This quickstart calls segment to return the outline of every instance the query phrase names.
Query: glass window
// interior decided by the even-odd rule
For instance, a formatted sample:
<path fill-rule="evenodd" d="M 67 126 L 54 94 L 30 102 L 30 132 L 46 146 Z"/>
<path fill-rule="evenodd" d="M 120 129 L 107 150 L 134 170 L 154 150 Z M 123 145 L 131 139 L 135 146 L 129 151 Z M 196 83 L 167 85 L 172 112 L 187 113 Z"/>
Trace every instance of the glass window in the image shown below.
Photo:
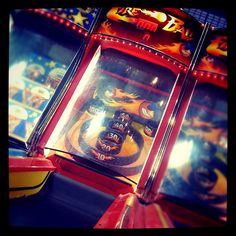
<path fill-rule="evenodd" d="M 10 17 L 9 50 L 9 136 L 26 143 L 36 126 L 41 115 L 55 91 L 64 76 L 67 69 L 76 52 L 81 41 L 81 39 L 73 43 L 69 35 L 64 44 L 57 38 L 58 30 L 55 25 L 51 25 L 50 21 L 45 23 L 45 19 L 39 19 L 31 14 L 21 11 L 18 13 L 14 12 Z M 62 39 L 65 36 L 61 35 Z M 67 45 L 70 41 L 70 46 Z"/>
<path fill-rule="evenodd" d="M 210 84 L 198 84 L 194 93 L 187 112 L 179 135 L 171 154 L 167 172 L 161 187 L 160 192 L 165 194 L 182 200 L 185 205 L 188 201 L 198 212 L 201 208 L 203 214 L 211 214 L 205 208 L 211 209 L 215 217 L 226 213 L 227 197 L 227 176 L 226 172 L 227 168 L 227 94 L 226 90 Z"/>
<path fill-rule="evenodd" d="M 89 161 L 88 166 L 98 165 L 97 169 L 104 167 L 113 171 L 113 176 L 119 177 L 125 176 L 137 184 L 141 170 L 149 152 L 156 132 L 168 99 L 175 82 L 177 75 L 171 71 L 162 66 L 145 61 L 112 49 L 99 50 L 99 47 L 74 92 L 52 134 L 45 148 L 62 151 L 74 155 L 66 157 L 79 162 Z M 108 173 L 108 169 L 103 173 Z"/>

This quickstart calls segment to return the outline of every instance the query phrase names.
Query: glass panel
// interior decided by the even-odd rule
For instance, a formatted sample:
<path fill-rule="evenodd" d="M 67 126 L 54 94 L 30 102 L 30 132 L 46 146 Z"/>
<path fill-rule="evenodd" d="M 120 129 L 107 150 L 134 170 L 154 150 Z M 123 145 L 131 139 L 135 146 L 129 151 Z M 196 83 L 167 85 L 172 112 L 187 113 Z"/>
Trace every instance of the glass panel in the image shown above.
<path fill-rule="evenodd" d="M 37 29 L 29 25 L 33 22 L 37 25 L 36 18 L 32 17 L 27 20 L 32 22 L 30 23 L 23 22 L 24 15 L 16 19 L 14 23 L 12 18 L 10 18 L 9 53 L 9 136 L 25 142 L 28 140 L 41 115 L 48 103 L 54 92 L 64 75 L 70 63 L 76 52 L 76 47 L 67 48 L 64 44 L 59 43 L 55 35 L 56 29 L 51 28 L 49 33 L 47 26 L 43 25 L 43 21 L 38 22 Z M 18 24 L 17 20 L 22 21 Z M 46 24 L 50 25 L 50 21 Z M 43 34 L 47 31 L 47 35 Z"/>
<path fill-rule="evenodd" d="M 45 148 L 54 149 L 73 154 L 78 156 L 65 156 L 76 161 L 87 160 L 93 161 L 87 165 L 95 163 L 99 165 L 115 171 L 118 177 L 122 175 L 127 177 L 137 183 L 142 168 L 150 148 L 168 99 L 176 79 L 176 74 L 165 68 L 122 53 L 113 49 L 100 50 L 98 48 L 79 84 L 75 90 L 52 134 Z"/>
<path fill-rule="evenodd" d="M 225 214 L 227 202 L 227 146 L 227 95 L 226 90 L 209 84 L 199 84 L 195 91 L 176 143 L 173 149 L 168 166 L 168 170 L 161 187 L 160 192 L 181 200 L 184 206 L 189 206 L 198 211 L 202 210 L 203 214 L 211 214 L 215 217 L 219 214 Z M 206 211 L 206 208 L 213 210 L 211 211 Z"/>

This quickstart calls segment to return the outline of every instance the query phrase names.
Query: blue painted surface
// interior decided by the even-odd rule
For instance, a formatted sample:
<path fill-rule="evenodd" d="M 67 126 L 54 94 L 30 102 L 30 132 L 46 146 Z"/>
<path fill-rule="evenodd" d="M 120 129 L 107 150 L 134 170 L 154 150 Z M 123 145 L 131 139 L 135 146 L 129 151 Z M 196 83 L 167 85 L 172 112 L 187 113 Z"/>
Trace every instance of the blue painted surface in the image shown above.
<path fill-rule="evenodd" d="M 13 148 L 9 148 L 8 151 L 9 156 L 15 156 L 13 157 L 20 156 L 27 156 L 27 155 L 26 151 L 18 149 Z"/>
<path fill-rule="evenodd" d="M 9 218 L 10 226 L 13 227 L 62 228 L 93 228 L 102 215 L 114 200 L 114 197 L 74 181 L 58 174 L 54 173 L 49 178 L 42 190 L 37 195 L 16 199 L 9 200 Z"/>

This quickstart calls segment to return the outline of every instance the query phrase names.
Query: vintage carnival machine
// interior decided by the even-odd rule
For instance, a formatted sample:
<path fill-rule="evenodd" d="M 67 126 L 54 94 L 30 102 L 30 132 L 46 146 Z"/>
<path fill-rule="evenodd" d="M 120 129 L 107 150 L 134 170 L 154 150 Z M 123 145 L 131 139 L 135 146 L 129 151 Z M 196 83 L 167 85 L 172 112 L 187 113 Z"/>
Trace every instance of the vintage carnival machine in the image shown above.
<path fill-rule="evenodd" d="M 49 9 L 38 9 L 12 10 L 9 15 L 10 16 L 9 35 L 9 135 L 9 178 L 10 198 L 25 196 L 38 192 L 42 187 L 48 176 L 55 168 L 51 163 L 44 158 L 30 158 L 32 151 L 38 135 L 41 131 L 43 124 L 47 123 L 52 115 L 52 107 L 56 100 L 63 96 L 64 89 L 69 83 L 68 77 L 73 73 L 73 66 L 79 62 L 83 54 L 88 37 L 99 13 L 99 9 L 87 8 L 51 8 Z"/>
<path fill-rule="evenodd" d="M 187 222 L 195 227 L 199 224 L 206 226 L 212 223 L 215 225 L 224 225 L 227 219 L 227 143 L 228 138 L 227 125 L 228 121 L 227 104 L 227 89 L 228 85 L 227 80 L 227 35 L 225 30 L 211 28 L 207 35 L 201 51 L 200 57 L 193 72 L 193 78 L 195 85 L 191 95 L 186 101 L 188 104 L 187 109 L 182 108 L 181 114 L 185 113 L 182 123 L 179 128 L 179 133 L 172 136 L 177 135 L 175 141 L 170 140 L 170 146 L 173 145 L 172 151 L 166 151 L 170 158 L 168 169 L 161 185 L 156 188 L 159 194 L 164 197 L 161 201 L 165 199 L 169 202 L 184 206 L 183 215 L 181 222 Z M 192 213 L 186 211 L 192 211 L 194 220 L 189 222 L 187 215 Z M 182 208 L 175 208 L 172 205 L 169 209 L 180 211 Z M 179 220 L 182 217 L 180 217 L 173 213 Z"/>
<path fill-rule="evenodd" d="M 125 227 L 129 228 L 144 226 L 146 221 L 144 218 L 142 225 L 135 217 L 136 213 L 144 217 L 148 214 L 161 219 L 160 209 L 155 209 L 156 213 L 151 207 L 153 202 L 160 204 L 167 213 L 176 227 L 184 227 L 189 226 L 194 227 L 221 226 L 225 225 L 227 218 L 227 36 L 225 30 L 217 30 L 209 26 L 202 43 L 198 58 L 193 69 L 190 63 L 186 77 L 186 82 L 180 95 L 176 101 L 176 106 L 171 115 L 170 121 L 161 140 L 159 149 L 154 159 L 148 159 L 137 187 L 137 196 L 148 205 L 146 209 L 138 204 L 136 198 L 132 196 L 126 196 L 117 200 L 116 204 L 112 205 L 96 226 L 97 228 L 108 227 Z M 117 216 L 117 207 L 123 207 L 124 218 L 122 214 Z M 113 214 L 118 217 L 113 221 L 107 219 Z M 119 203 L 125 200 L 125 204 Z M 165 50 L 169 49 L 167 46 Z"/>
<path fill-rule="evenodd" d="M 33 201 L 38 203 L 47 197 L 52 208 L 56 206 L 55 199 L 63 206 L 69 205 L 77 221 L 72 217 L 67 226 L 89 228 L 151 228 L 203 226 L 202 220 L 193 224 L 195 209 L 183 215 L 176 213 L 176 209 L 185 209 L 189 207 L 182 202 L 187 202 L 191 205 L 204 206 L 209 210 L 225 212 L 225 187 L 227 180 L 219 162 L 226 159 L 227 128 L 223 125 L 227 123 L 225 90 L 227 70 L 209 69 L 207 62 L 212 62 L 212 53 L 218 46 L 211 42 L 219 40 L 208 24 L 202 25 L 183 11 L 172 8 L 150 9 L 114 7 L 110 9 L 104 9 L 96 26 L 92 33 L 82 61 L 71 78 L 71 83 L 43 131 L 37 138 L 34 152 L 51 162 L 56 169 L 47 182 L 41 192 L 36 195 Z M 206 96 L 212 97 L 215 93 L 220 94 L 218 102 L 207 104 L 204 100 Z M 225 60 L 227 46 L 220 43 L 223 57 L 218 55 L 219 63 Z M 80 224 L 84 215 L 93 217 L 89 224 Z M 221 221 L 211 219 L 209 214 L 208 226 L 220 225 Z M 222 133 L 215 137 L 215 124 L 223 129 Z M 218 153 L 216 158 L 210 155 L 212 147 Z M 206 121 L 198 115 L 211 117 Z M 222 194 L 216 202 L 212 198 Z M 205 46 L 206 54 L 202 54 Z M 182 190 L 188 184 L 190 189 L 186 188 Z M 16 202 L 15 208 L 20 207 Z M 215 118 L 215 123 L 210 119 Z"/>
<path fill-rule="evenodd" d="M 31 142 L 29 141 L 32 135 L 34 129 L 47 105 L 52 99 L 56 89 L 59 85 L 73 59 L 78 51 L 85 47 L 85 40 L 88 35 L 89 27 L 89 18 L 87 21 L 87 29 L 85 22 L 83 26 L 82 12 L 86 13 L 86 9 L 76 9 L 38 9 L 18 10 L 12 11 L 10 15 L 9 56 L 9 108 L 11 116 L 9 130 L 11 144 L 23 147 L 27 149 Z M 89 8 L 88 13 L 92 14 L 96 14 Z M 23 120 L 25 124 L 18 126 Z M 17 112 L 18 117 L 14 116 Z"/>

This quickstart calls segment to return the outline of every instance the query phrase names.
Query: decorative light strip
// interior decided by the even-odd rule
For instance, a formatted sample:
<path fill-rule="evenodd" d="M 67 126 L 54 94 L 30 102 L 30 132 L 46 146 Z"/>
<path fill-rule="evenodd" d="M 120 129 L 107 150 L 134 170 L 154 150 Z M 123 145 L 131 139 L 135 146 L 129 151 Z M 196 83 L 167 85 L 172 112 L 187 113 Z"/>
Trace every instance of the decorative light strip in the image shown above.
<path fill-rule="evenodd" d="M 185 72 L 187 71 L 187 67 L 182 63 L 167 55 L 160 51 L 158 51 L 147 46 L 144 46 L 139 44 L 135 42 L 132 42 L 128 40 L 122 39 L 117 38 L 113 36 L 109 36 L 100 34 L 92 34 L 91 38 L 95 40 L 101 40 L 114 42 L 129 46 L 131 46 L 149 53 L 151 53 L 164 59 L 168 62 L 171 63 L 179 68 L 179 69 L 184 71 Z"/>
<path fill-rule="evenodd" d="M 88 36 L 88 32 L 81 27 L 74 23 L 68 20 L 63 18 L 63 17 L 56 15 L 53 13 L 51 13 L 43 9 L 28 9 L 26 10 L 31 11 L 46 17 L 55 21 L 60 24 L 65 26 L 69 29 L 74 31 L 85 36 L 86 37 Z"/>
<path fill-rule="evenodd" d="M 176 66 L 181 70 L 185 72 L 187 72 L 188 68 L 187 66 L 181 63 L 173 58 L 169 56 L 168 56 L 162 52 L 156 50 L 139 44 L 135 42 L 130 42 L 132 41 L 117 38 L 105 35 L 99 34 L 92 34 L 91 38 L 95 39 L 96 40 L 101 40 L 115 42 L 123 44 L 128 46 L 132 46 L 136 48 L 140 49 L 153 54 L 160 57 L 170 63 L 171 63 Z M 221 82 L 225 82 L 227 78 L 227 76 L 226 76 L 211 72 L 196 70 L 195 69 L 192 73 L 193 76 L 196 77 L 203 79 L 220 81 Z"/>
<path fill-rule="evenodd" d="M 195 78 L 196 77 L 203 79 L 212 80 L 218 81 L 225 82 L 227 78 L 227 76 L 211 72 L 203 71 L 194 70 L 192 74 Z"/>

